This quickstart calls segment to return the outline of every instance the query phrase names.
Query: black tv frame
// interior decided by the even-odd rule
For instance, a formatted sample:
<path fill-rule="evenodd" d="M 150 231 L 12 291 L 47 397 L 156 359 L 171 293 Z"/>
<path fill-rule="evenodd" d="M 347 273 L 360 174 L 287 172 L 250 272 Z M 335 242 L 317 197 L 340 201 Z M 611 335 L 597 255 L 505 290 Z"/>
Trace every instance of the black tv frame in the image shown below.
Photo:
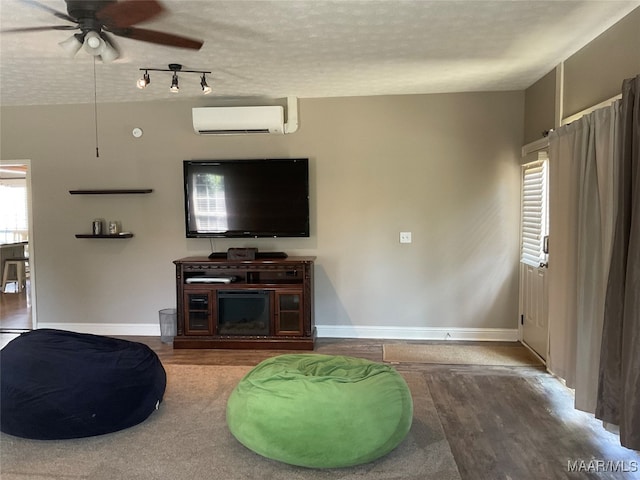
<path fill-rule="evenodd" d="M 310 236 L 309 177 L 309 158 L 264 158 L 262 159 L 235 159 L 213 160 L 183 160 L 184 211 L 185 233 L 187 238 L 297 238 Z M 191 215 L 190 208 L 189 173 L 189 166 L 194 164 L 198 165 L 230 163 L 228 164 L 283 163 L 304 163 L 306 172 L 304 180 L 304 189 L 306 192 L 306 203 L 304 207 L 306 210 L 306 220 L 301 229 L 263 231 L 253 230 L 228 230 L 224 232 L 201 232 L 190 230 L 190 219 Z"/>

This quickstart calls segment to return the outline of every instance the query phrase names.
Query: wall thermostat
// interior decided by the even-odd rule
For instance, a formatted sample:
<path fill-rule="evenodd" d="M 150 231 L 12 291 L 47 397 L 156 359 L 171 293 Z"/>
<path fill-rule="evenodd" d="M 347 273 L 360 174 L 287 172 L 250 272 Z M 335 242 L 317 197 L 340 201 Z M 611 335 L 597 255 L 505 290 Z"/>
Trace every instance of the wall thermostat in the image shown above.
<path fill-rule="evenodd" d="M 143 133 L 142 129 L 138 128 L 134 128 L 132 131 L 132 135 L 136 138 L 140 138 L 143 134 Z"/>

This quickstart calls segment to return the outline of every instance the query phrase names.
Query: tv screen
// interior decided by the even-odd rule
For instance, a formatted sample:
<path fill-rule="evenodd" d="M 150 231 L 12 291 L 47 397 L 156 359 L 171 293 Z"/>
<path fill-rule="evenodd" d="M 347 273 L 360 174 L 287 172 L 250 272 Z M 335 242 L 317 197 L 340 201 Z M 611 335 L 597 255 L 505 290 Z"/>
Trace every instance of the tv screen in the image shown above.
<path fill-rule="evenodd" d="M 290 159 L 224 160 L 184 160 L 185 221 L 187 237 L 220 237 L 237 238 L 260 237 L 309 237 L 309 199 L 308 158 Z"/>

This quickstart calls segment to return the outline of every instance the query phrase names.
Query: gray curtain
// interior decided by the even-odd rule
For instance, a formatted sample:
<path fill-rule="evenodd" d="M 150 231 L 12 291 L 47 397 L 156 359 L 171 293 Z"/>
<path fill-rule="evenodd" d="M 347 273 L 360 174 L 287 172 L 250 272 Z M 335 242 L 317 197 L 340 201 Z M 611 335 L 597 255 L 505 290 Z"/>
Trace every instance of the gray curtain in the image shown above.
<path fill-rule="evenodd" d="M 618 425 L 620 430 L 620 441 L 623 446 L 640 451 L 640 76 L 623 81 L 621 106 L 622 128 L 622 149 L 617 200 L 617 214 L 606 295 L 600 361 L 596 417 L 607 423 Z"/>
<path fill-rule="evenodd" d="M 550 165 L 549 190 L 550 220 L 548 288 L 550 345 L 546 368 L 566 381 L 567 386 L 575 389 L 575 407 L 593 414 L 596 410 L 601 344 L 607 282 L 614 234 L 614 219 L 616 215 L 615 195 L 617 183 L 617 172 L 613 167 L 620 164 L 620 100 L 609 106 L 596 110 L 567 125 L 561 127 L 549 134 L 549 159 Z"/>

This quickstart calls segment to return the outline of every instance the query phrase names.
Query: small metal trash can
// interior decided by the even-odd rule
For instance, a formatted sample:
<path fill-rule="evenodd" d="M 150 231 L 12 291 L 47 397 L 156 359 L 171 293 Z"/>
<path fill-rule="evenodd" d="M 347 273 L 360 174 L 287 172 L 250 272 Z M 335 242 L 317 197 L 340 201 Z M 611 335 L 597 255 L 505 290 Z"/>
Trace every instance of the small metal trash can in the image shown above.
<path fill-rule="evenodd" d="M 166 309 L 159 310 L 159 317 L 161 337 L 161 341 L 164 343 L 172 343 L 174 338 L 177 333 L 177 316 L 175 308 L 170 308 Z"/>

